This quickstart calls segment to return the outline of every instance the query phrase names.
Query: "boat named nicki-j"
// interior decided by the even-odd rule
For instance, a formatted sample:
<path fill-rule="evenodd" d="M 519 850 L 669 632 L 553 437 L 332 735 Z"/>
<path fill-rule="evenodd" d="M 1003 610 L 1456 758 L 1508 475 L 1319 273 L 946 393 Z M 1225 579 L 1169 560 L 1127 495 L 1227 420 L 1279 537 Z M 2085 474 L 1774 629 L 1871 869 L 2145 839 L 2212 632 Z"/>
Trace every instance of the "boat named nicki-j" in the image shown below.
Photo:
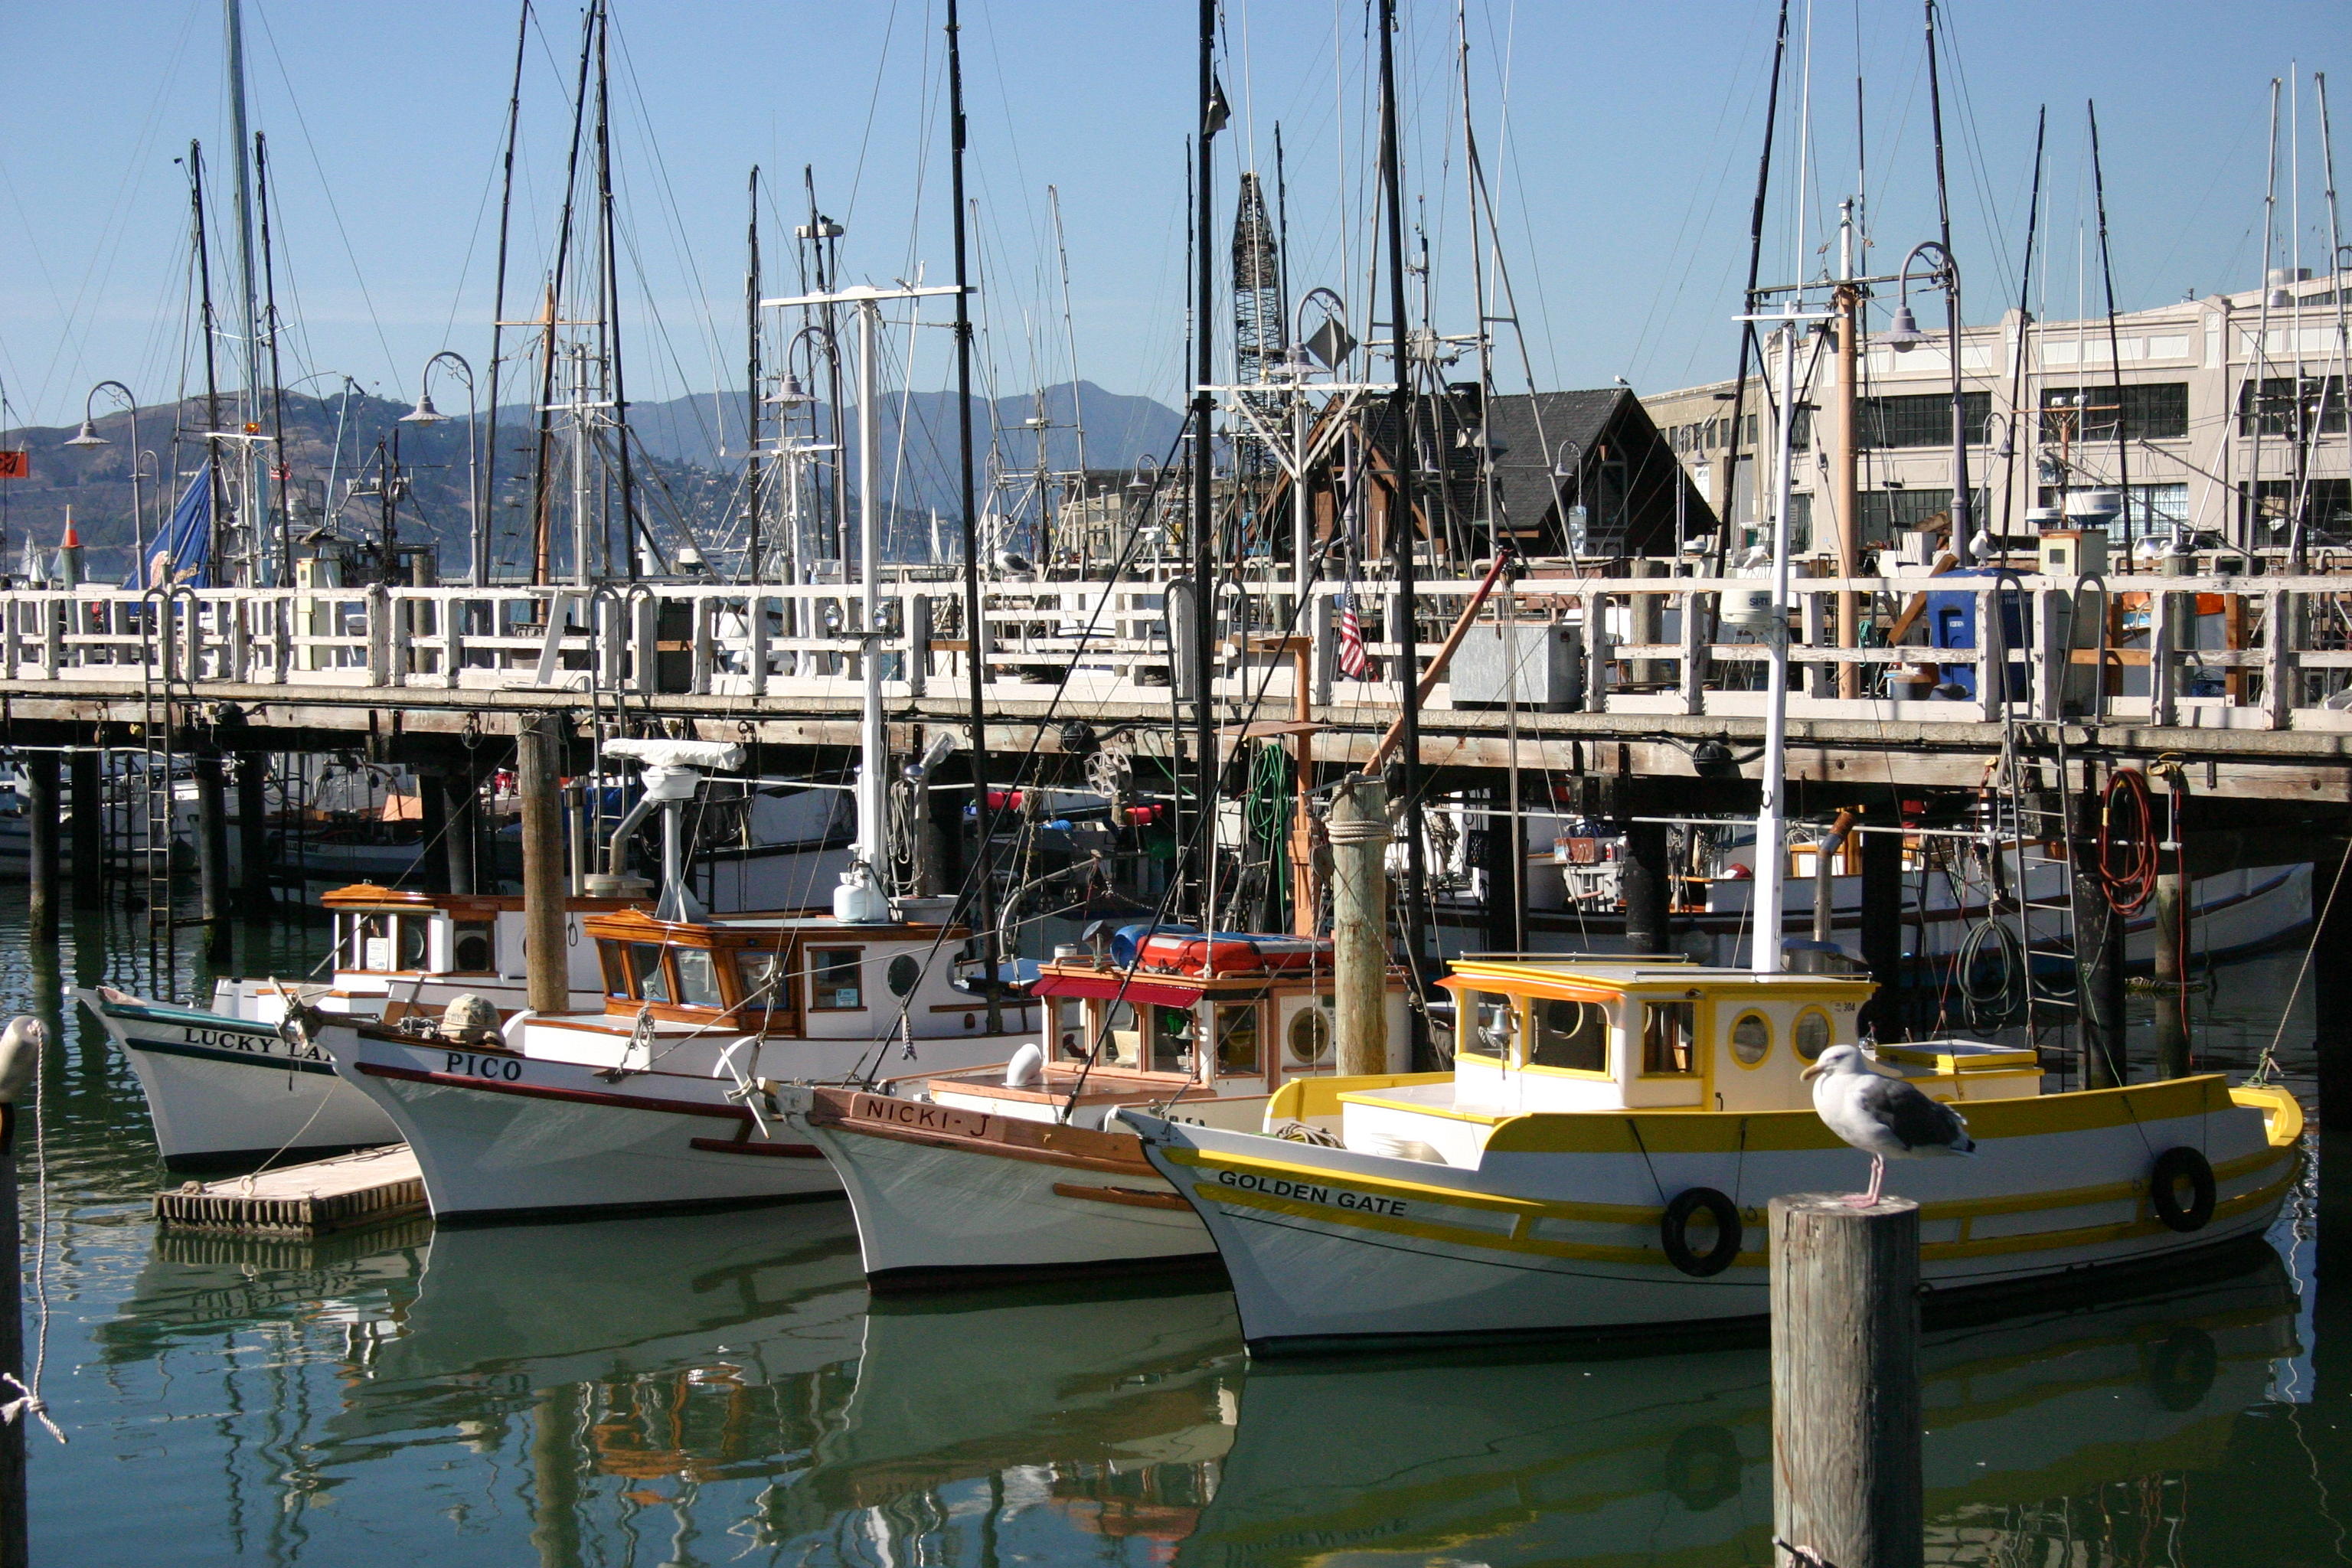
<path fill-rule="evenodd" d="M 1706 969 L 1659 959 L 1465 959 L 1448 976 L 1458 1027 L 1452 1071 L 1400 1078 L 1315 1077 L 1284 1085 L 1266 1106 L 1266 1131 L 1248 1131 L 1123 1109 L 1150 1163 L 1192 1205 L 1224 1258 L 1248 1342 L 1257 1351 L 1519 1334 L 1625 1335 L 1769 1312 L 1766 1205 L 1776 1194 L 1853 1189 L 1864 1165 L 1815 1113 L 1802 1071 L 1833 1045 L 1851 1044 L 1870 982 L 1843 975 Z M 2100 1269 L 2175 1268 L 2189 1256 L 2262 1235 L 2299 1170 L 2302 1111 L 2286 1090 L 2207 1075 L 2116 1088 L 2045 1093 L 2034 1052 L 1962 1040 L 1877 1046 L 1874 1066 L 1961 1110 L 1977 1147 L 1974 1158 L 1896 1163 L 1888 1185 L 1921 1205 L 1923 1283 L 1933 1298 L 1999 1292 Z"/>

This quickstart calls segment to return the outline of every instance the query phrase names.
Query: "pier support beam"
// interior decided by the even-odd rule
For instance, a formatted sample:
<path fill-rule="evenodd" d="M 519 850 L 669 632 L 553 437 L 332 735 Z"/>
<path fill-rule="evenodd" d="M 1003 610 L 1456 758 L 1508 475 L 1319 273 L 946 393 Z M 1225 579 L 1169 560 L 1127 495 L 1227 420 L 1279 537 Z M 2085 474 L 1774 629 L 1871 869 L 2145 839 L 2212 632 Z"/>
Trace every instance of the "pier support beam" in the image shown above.
<path fill-rule="evenodd" d="M 228 862 L 224 770 L 217 752 L 199 752 L 191 758 L 196 794 L 196 839 L 200 917 L 205 926 L 207 952 L 215 956 L 225 952 L 228 935 L 226 922 L 232 894 Z"/>
<path fill-rule="evenodd" d="M 2157 1078 L 2174 1079 L 2189 1076 L 2190 1069 L 2190 1045 L 2187 1020 L 2189 959 L 2186 919 L 2186 882 L 2177 871 L 2165 871 L 2158 876 L 2152 908 L 2155 926 L 2154 1009 Z"/>
<path fill-rule="evenodd" d="M 2095 864 L 2102 805 L 2085 769 L 2083 791 L 2077 797 L 2073 889 L 2072 923 L 2080 1032 L 2081 1088 L 2112 1088 L 2126 1082 L 2124 957 L 2124 920 L 2108 900 Z"/>
<path fill-rule="evenodd" d="M 1918 1291 L 1918 1207 L 1908 1200 L 1890 1197 L 1867 1209 L 1853 1209 L 1842 1196 L 1800 1194 L 1772 1198 L 1769 1205 L 1774 1536 L 1819 1563 L 1843 1568 L 1920 1568 L 1924 1556 Z M 1776 1549 L 1774 1562 L 1793 1556 Z"/>
<path fill-rule="evenodd" d="M 2319 1127 L 2333 1133 L 2352 1131 L 2352 843 L 2338 852 L 2331 847 L 2315 865 L 2312 895 L 2316 928 L 2314 933 L 2309 973 L 2314 996 L 2314 1047 L 2316 1068 Z M 2345 1155 L 2352 1160 L 2352 1146 L 2346 1147 Z"/>
<path fill-rule="evenodd" d="M 242 916 L 250 922 L 266 922 L 271 919 L 277 904 L 272 880 L 267 792 L 268 764 L 267 753 L 248 751 L 237 753 L 236 784 L 238 826 L 239 904 Z"/>
<path fill-rule="evenodd" d="M 1631 821 L 1624 822 L 1625 858 L 1621 879 L 1625 914 L 1625 941 L 1630 951 L 1635 953 L 1664 953 L 1669 952 L 1669 921 L 1671 879 L 1665 824 Z"/>
<path fill-rule="evenodd" d="M 422 773 L 417 778 L 420 839 L 413 885 L 427 892 L 451 892 L 448 883 L 446 847 L 450 833 L 444 777 Z"/>
<path fill-rule="evenodd" d="M 448 892 L 468 896 L 480 891 L 478 860 L 479 853 L 482 816 L 480 806 L 482 778 L 469 767 L 442 775 L 439 781 L 443 793 L 446 879 Z"/>
<path fill-rule="evenodd" d="M 1377 1074 L 1390 1071 L 1387 1029 L 1386 983 L 1389 963 L 1386 910 L 1387 879 L 1386 854 L 1391 838 L 1385 788 L 1378 780 L 1358 776 L 1345 782 L 1333 795 L 1326 829 L 1333 852 L 1335 1028 L 1340 1074 Z"/>
<path fill-rule="evenodd" d="M 565 920 L 565 827 L 560 783 L 563 740 L 556 716 L 534 713 L 522 718 L 517 731 L 517 787 L 521 805 L 528 1005 L 534 1013 L 561 1013 L 569 1005 Z"/>
<path fill-rule="evenodd" d="M 86 748 L 71 752 L 68 765 L 70 795 L 70 827 L 73 895 L 78 912 L 94 911 L 103 900 L 105 874 L 102 753 Z"/>
<path fill-rule="evenodd" d="M 1521 890 L 1524 886 L 1524 847 L 1521 842 L 1520 825 L 1507 784 L 1490 787 L 1486 793 L 1487 809 L 1481 843 L 1480 868 L 1486 889 L 1481 939 L 1486 949 L 1492 952 L 1517 952 L 1525 948 Z"/>
<path fill-rule="evenodd" d="M 1885 1040 L 1900 1039 L 1906 1027 L 1901 1004 L 1904 967 L 1902 920 L 1903 900 L 1903 835 L 1889 831 L 1860 834 L 1860 955 L 1878 990 L 1864 1008 L 1861 1023 L 1873 1037 Z M 1899 812 L 1892 809 L 1870 813 L 1870 826 L 1899 826 Z"/>
<path fill-rule="evenodd" d="M 28 836 L 28 935 L 36 942 L 54 942 L 58 933 L 60 860 L 59 825 L 60 810 L 58 754 L 53 751 L 29 751 L 19 754 L 24 782 L 24 806 Z"/>

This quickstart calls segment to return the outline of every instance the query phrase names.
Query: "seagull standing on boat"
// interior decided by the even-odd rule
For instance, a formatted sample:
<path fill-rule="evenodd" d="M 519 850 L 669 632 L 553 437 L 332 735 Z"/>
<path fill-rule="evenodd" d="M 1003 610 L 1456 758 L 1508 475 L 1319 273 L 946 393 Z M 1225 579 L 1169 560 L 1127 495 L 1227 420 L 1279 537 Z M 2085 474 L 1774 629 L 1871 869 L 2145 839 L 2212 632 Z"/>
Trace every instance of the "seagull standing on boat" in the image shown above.
<path fill-rule="evenodd" d="M 1886 1159 L 1973 1154 L 1976 1145 L 1958 1112 L 1932 1099 L 1906 1080 L 1880 1072 L 1857 1046 L 1839 1045 L 1826 1051 L 1800 1076 L 1813 1082 L 1813 1104 L 1822 1121 L 1848 1143 L 1873 1155 L 1872 1177 L 1867 1193 L 1850 1195 L 1846 1201 L 1856 1207 L 1870 1207 L 1880 1202 Z"/>

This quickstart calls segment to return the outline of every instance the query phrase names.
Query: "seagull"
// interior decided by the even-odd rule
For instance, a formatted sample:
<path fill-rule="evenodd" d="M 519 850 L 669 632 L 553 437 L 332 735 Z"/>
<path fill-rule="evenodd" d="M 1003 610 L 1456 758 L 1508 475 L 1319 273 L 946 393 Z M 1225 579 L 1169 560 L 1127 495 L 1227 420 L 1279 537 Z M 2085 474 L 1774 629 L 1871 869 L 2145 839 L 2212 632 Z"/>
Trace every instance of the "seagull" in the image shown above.
<path fill-rule="evenodd" d="M 1813 1104 L 1822 1121 L 1848 1143 L 1873 1155 L 1872 1177 L 1867 1193 L 1850 1195 L 1845 1202 L 1860 1209 L 1880 1202 L 1886 1159 L 1972 1154 L 1977 1147 L 1961 1116 L 1947 1105 L 1935 1100 L 1906 1080 L 1880 1072 L 1856 1045 L 1839 1045 L 1829 1049 L 1800 1076 L 1813 1082 Z"/>

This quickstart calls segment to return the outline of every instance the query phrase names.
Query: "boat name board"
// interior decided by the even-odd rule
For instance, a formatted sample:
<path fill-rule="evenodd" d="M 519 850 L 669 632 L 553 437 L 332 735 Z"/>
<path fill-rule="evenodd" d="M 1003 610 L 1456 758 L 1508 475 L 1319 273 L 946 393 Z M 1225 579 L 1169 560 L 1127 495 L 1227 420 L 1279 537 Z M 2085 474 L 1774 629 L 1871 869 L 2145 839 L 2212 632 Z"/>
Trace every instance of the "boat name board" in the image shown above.
<path fill-rule="evenodd" d="M 850 1117 L 918 1130 L 980 1139 L 988 1135 L 991 1118 L 984 1113 L 974 1113 L 931 1103 L 860 1092 L 852 1099 Z"/>
<path fill-rule="evenodd" d="M 1404 1200 L 1278 1177 L 1265 1176 L 1248 1172 L 1223 1169 L 1216 1172 L 1216 1184 L 1323 1206 L 1359 1210 L 1393 1216 L 1408 1215 L 1411 1205 Z"/>
<path fill-rule="evenodd" d="M 273 1032 L 265 1033 L 193 1026 L 184 1027 L 184 1044 L 217 1050 L 232 1051 L 257 1057 L 278 1057 L 305 1061 L 325 1062 L 329 1059 L 314 1044 L 289 1040 Z"/>
<path fill-rule="evenodd" d="M 480 1055 L 459 1051 L 442 1052 L 445 1058 L 444 1072 L 455 1076 L 470 1077 L 506 1082 L 519 1082 L 522 1077 L 523 1063 L 520 1058 Z"/>

